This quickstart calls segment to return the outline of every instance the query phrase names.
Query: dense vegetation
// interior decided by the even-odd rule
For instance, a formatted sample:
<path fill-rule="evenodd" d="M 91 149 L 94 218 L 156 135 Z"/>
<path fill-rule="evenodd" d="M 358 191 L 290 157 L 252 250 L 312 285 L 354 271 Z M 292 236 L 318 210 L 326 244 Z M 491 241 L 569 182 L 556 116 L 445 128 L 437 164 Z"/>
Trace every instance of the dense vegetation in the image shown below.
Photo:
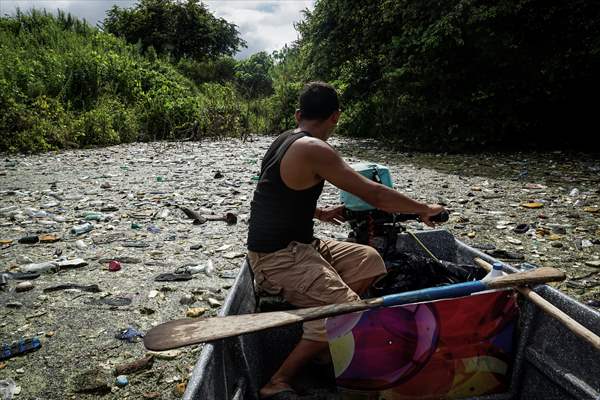
<path fill-rule="evenodd" d="M 185 57 L 199 59 L 216 58 L 222 55 L 233 56 L 245 43 L 239 36 L 236 26 L 214 16 L 197 0 L 187 0 L 183 3 L 170 0 L 141 0 L 135 6 L 129 9 L 123 9 L 114 5 L 107 13 L 107 18 L 103 21 L 104 30 L 117 36 L 125 38 L 129 43 L 140 43 L 144 50 L 151 47 L 161 55 L 168 55 L 178 60 Z"/>
<path fill-rule="evenodd" d="M 0 147 L 0 151 L 38 151 L 73 146 L 104 145 L 137 140 L 198 139 L 207 136 L 280 132 L 293 126 L 298 93 L 305 82 L 318 79 L 332 82 L 340 92 L 344 112 L 338 131 L 345 135 L 382 138 L 406 149 L 450 151 L 508 148 L 579 148 L 591 150 L 596 101 L 590 101 L 600 90 L 600 9 L 595 1 L 487 0 L 375 0 L 367 2 L 344 0 L 320 0 L 297 26 L 301 40 L 271 54 L 261 52 L 239 61 L 231 56 L 245 45 L 234 25 L 213 16 L 198 0 L 142 0 L 131 9 L 111 8 L 100 30 L 67 15 L 52 16 L 37 11 L 0 18 Z"/>
<path fill-rule="evenodd" d="M 367 2 L 350 2 L 346 0 L 317 1 L 314 9 L 298 27 L 302 38 L 291 58 L 301 66 L 295 80 L 318 79 L 334 82 L 342 94 L 345 113 L 340 128 L 343 133 L 356 136 L 385 136 L 408 148 L 443 150 L 513 147 L 545 148 L 565 146 L 587 148 L 594 131 L 595 103 L 593 99 L 600 87 L 600 6 L 597 1 L 498 0 L 490 1 L 462 0 L 375 0 Z"/>
<path fill-rule="evenodd" d="M 242 111 L 244 105 L 233 84 L 224 85 L 214 82 L 193 82 L 168 61 L 151 54 L 143 56 L 140 48 L 128 44 L 113 35 L 99 31 L 83 22 L 61 13 L 57 17 L 36 11 L 26 15 L 19 13 L 13 18 L 0 18 L 0 150 L 19 151 L 38 151 L 71 146 L 104 145 L 140 140 L 152 140 L 238 134 L 250 128 L 243 120 Z"/>

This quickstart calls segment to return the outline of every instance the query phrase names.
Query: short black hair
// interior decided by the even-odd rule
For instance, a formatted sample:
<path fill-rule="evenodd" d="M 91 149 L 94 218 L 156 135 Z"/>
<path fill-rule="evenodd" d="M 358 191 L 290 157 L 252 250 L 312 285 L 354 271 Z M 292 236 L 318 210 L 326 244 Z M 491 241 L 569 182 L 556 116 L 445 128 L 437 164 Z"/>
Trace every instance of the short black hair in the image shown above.
<path fill-rule="evenodd" d="M 299 97 L 300 113 L 300 118 L 307 120 L 324 120 L 331 116 L 335 111 L 339 110 L 339 102 L 337 93 L 334 87 L 327 83 L 319 81 L 314 81 L 306 84 L 300 93 Z"/>

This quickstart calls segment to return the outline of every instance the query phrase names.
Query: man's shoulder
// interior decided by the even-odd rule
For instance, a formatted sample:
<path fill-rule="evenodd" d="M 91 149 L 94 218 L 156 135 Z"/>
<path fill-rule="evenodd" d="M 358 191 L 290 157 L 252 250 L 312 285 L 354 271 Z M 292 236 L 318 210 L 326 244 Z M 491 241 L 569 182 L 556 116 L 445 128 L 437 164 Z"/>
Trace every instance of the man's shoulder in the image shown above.
<path fill-rule="evenodd" d="M 305 151 L 309 153 L 316 152 L 322 153 L 323 152 L 330 152 L 334 149 L 327 143 L 321 139 L 309 136 L 304 136 L 295 141 L 292 145 L 298 150 Z"/>

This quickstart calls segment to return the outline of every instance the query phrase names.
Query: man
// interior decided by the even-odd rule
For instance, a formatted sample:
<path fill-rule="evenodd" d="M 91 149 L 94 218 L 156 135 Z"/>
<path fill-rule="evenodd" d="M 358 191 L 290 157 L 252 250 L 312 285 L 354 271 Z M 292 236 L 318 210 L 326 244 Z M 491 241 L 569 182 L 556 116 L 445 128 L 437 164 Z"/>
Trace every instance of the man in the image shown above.
<path fill-rule="evenodd" d="M 326 180 L 339 188 L 357 196 L 379 209 L 389 212 L 416 213 L 425 224 L 432 225 L 429 218 L 444 210 L 440 205 L 427 205 L 411 199 L 392 189 L 367 179 L 352 169 L 326 141 L 332 133 L 340 116 L 337 93 L 331 85 L 321 82 L 313 82 L 306 85 L 299 97 L 300 108 L 294 113 L 299 128 L 282 133 L 272 144 L 263 158 L 260 177 L 251 205 L 248 241 L 248 255 L 257 286 L 270 294 L 280 294 L 290 303 L 299 307 L 308 307 L 359 300 L 359 295 L 369 288 L 373 281 L 385 274 L 384 262 L 377 252 L 369 246 L 331 240 L 318 240 L 313 237 L 313 217 L 325 221 L 343 220 L 342 207 L 317 209 L 316 204 Z M 303 325 L 303 337 L 268 383 L 260 391 L 261 399 L 294 399 L 291 381 L 301 367 L 328 348 L 323 321 L 310 321 Z"/>

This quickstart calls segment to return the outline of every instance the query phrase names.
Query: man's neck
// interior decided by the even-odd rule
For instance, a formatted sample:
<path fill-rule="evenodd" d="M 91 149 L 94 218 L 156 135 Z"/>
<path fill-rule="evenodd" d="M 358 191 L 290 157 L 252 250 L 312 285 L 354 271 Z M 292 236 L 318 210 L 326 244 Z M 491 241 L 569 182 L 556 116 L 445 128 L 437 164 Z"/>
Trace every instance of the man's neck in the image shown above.
<path fill-rule="evenodd" d="M 308 133 L 312 136 L 320 139 L 326 141 L 329 135 L 327 131 L 322 127 L 320 123 L 311 121 L 308 121 L 299 123 L 298 128 L 294 131 L 298 132 L 303 131 Z"/>

